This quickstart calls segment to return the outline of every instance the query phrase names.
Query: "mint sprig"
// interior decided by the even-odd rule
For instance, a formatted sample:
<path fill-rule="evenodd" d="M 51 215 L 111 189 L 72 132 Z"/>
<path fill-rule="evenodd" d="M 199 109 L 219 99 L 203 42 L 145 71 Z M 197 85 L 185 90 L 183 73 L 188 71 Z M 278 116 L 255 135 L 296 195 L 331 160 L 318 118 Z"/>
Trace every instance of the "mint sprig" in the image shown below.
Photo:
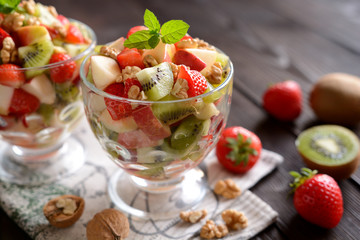
<path fill-rule="evenodd" d="M 17 7 L 21 1 L 22 0 L 0 0 L 0 12 L 6 14 L 10 13 L 17 8 Z"/>
<path fill-rule="evenodd" d="M 171 20 L 165 23 L 161 26 L 157 18 L 154 13 L 147 9 L 146 8 L 144 15 L 144 24 L 149 30 L 144 30 L 138 31 L 129 36 L 129 38 L 124 42 L 124 46 L 128 48 L 148 49 L 152 49 L 156 47 L 160 41 L 160 38 L 163 43 L 172 44 L 178 42 L 187 32 L 189 28 L 188 24 L 181 20 Z"/>

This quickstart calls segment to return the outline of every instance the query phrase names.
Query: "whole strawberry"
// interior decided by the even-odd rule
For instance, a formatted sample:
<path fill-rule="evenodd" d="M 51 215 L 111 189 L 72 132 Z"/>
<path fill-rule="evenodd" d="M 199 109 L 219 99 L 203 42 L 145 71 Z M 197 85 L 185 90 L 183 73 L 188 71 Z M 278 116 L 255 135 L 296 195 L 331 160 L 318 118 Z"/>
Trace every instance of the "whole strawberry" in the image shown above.
<path fill-rule="evenodd" d="M 335 227 L 341 220 L 343 213 L 343 202 L 341 190 L 335 180 L 327 174 L 317 174 L 316 170 L 313 171 L 306 168 L 301 168 L 301 174 L 293 171 L 289 173 L 295 178 L 294 183 L 289 185 L 295 189 L 293 201 L 295 207 L 297 211 L 305 220 L 322 227 L 330 229 Z"/>
<path fill-rule="evenodd" d="M 269 87 L 265 92 L 263 96 L 263 106 L 266 111 L 271 115 L 276 118 L 282 121 L 291 121 L 297 118 L 300 114 L 302 110 L 302 93 L 301 88 L 298 83 L 292 80 L 289 80 L 277 83 Z"/>

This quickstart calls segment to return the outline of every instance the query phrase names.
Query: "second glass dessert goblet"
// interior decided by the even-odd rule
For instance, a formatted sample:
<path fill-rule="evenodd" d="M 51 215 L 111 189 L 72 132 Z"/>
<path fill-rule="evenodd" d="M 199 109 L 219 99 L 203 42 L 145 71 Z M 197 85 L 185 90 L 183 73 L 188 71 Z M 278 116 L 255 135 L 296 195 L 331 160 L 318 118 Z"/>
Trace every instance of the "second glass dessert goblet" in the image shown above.
<path fill-rule="evenodd" d="M 87 39 L 85 43 L 79 44 L 62 42 L 60 38 L 51 39 L 49 30 L 42 26 L 27 26 L 14 33 L 23 38 L 23 43 L 32 38 L 40 40 L 20 48 L 24 65 L 35 58 L 49 58 L 59 53 L 66 53 L 69 57 L 65 60 L 61 60 L 38 67 L 27 67 L 12 69 L 0 68 L 1 81 L 12 82 L 14 76 L 19 76 L 24 80 L 15 86 L 10 83 L 0 84 L 0 139 L 4 140 L 0 144 L 0 180 L 16 184 L 33 186 L 55 181 L 76 171 L 82 166 L 85 160 L 84 149 L 82 143 L 74 137 L 70 137 L 71 133 L 83 115 L 83 108 L 79 85 L 79 71 L 81 62 L 86 55 L 93 51 L 96 44 L 96 36 L 92 29 L 83 23 L 69 19 L 72 27 L 76 25 Z M 8 81 L 3 79 L 9 76 Z"/>
<path fill-rule="evenodd" d="M 223 69 L 222 83 L 215 88 L 199 96 L 182 99 L 176 99 L 169 95 L 158 101 L 136 100 L 113 95 L 96 87 L 89 67 L 92 56 L 89 56 L 82 64 L 80 73 L 82 80 L 82 90 L 86 116 L 97 139 L 110 158 L 121 168 L 111 177 L 108 189 L 111 199 L 115 205 L 123 211 L 134 216 L 145 219 L 167 219 L 178 216 L 179 212 L 190 209 L 200 203 L 208 189 L 204 172 L 197 167 L 214 147 L 226 123 L 230 107 L 233 77 L 233 67 L 230 59 Z M 119 119 L 114 120 L 112 113 L 108 106 L 130 109 L 131 114 Z M 159 72 L 166 63 L 153 67 Z"/>

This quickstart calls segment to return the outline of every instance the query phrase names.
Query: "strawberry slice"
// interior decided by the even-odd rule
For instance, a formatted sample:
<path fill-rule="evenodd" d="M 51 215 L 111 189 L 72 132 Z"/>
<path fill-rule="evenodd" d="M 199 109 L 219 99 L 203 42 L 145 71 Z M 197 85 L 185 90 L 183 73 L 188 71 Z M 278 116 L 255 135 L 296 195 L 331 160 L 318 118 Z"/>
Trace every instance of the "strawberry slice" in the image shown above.
<path fill-rule="evenodd" d="M 113 120 L 118 120 L 120 119 L 131 115 L 132 109 L 130 103 L 123 101 L 113 99 L 109 98 L 105 98 L 105 104 L 110 115 Z M 119 97 L 124 97 L 126 99 L 127 95 L 125 91 L 125 87 L 123 83 L 113 83 L 104 89 L 104 91 L 108 93 Z"/>
<path fill-rule="evenodd" d="M 8 33 L 4 30 L 1 28 L 0 29 L 0 49 L 2 49 L 3 45 L 3 41 L 5 38 L 10 36 L 9 33 Z"/>
<path fill-rule="evenodd" d="M 4 64 L 0 65 L 0 84 L 16 88 L 18 88 L 24 84 L 26 80 L 26 79 L 25 75 L 23 71 L 19 70 L 21 68 L 17 65 L 13 64 Z"/>
<path fill-rule="evenodd" d="M 144 26 L 140 25 L 141 26 L 135 26 L 131 28 L 130 29 L 127 34 L 126 38 L 129 38 L 129 36 L 138 31 L 144 30 L 148 30 L 148 28 Z"/>
<path fill-rule="evenodd" d="M 31 94 L 21 89 L 14 89 L 14 92 L 11 101 L 9 109 L 9 113 L 20 116 L 34 112 L 39 108 L 40 104 L 40 102 L 38 98 Z"/>
<path fill-rule="evenodd" d="M 59 83 L 63 83 L 68 81 L 72 81 L 77 76 L 74 76 L 77 66 L 74 60 L 68 60 L 71 58 L 68 54 L 62 53 L 54 53 L 51 57 L 49 62 L 50 64 L 59 62 L 66 61 L 65 63 L 57 67 L 54 67 L 50 69 L 50 75 L 53 82 Z"/>
<path fill-rule="evenodd" d="M 80 30 L 77 26 L 71 24 L 68 26 L 67 33 L 67 34 L 64 40 L 69 43 L 76 43 L 74 44 L 81 43 L 85 43 L 85 40 Z"/>
<path fill-rule="evenodd" d="M 125 80 L 124 85 L 125 85 L 124 92 L 126 95 L 127 98 L 127 92 L 128 94 L 130 87 L 131 89 L 131 86 L 135 85 L 139 87 L 140 89 L 140 91 L 142 91 L 142 87 L 140 82 L 135 78 L 129 78 Z"/>
<path fill-rule="evenodd" d="M 137 49 L 131 49 L 125 48 L 124 50 L 120 52 L 121 53 L 117 55 L 117 60 L 121 68 L 122 69 L 123 69 L 127 66 L 137 66 L 142 69 L 144 68 L 144 66 L 141 55 Z"/>
<path fill-rule="evenodd" d="M 71 23 L 69 21 L 65 16 L 59 14 L 57 17 L 57 18 L 60 22 L 62 25 L 66 26 Z"/>
<path fill-rule="evenodd" d="M 207 88 L 208 87 L 206 78 L 199 72 L 195 70 L 189 70 L 186 66 L 182 65 L 181 64 L 180 69 L 178 76 L 178 80 L 180 78 L 187 80 L 189 88 L 187 92 L 188 96 L 191 97 L 197 96 L 203 94 Z"/>

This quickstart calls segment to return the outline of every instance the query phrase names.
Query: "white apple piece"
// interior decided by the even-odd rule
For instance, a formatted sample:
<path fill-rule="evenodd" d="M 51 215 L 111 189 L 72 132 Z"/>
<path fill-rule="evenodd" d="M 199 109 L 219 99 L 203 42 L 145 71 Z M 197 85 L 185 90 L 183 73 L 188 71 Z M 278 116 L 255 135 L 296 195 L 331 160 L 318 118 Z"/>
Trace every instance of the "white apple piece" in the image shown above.
<path fill-rule="evenodd" d="M 95 113 L 102 112 L 105 108 L 106 110 L 106 106 L 105 102 L 104 97 L 101 96 L 94 93 L 90 93 L 89 96 L 89 104 Z"/>
<path fill-rule="evenodd" d="M 96 55 L 91 57 L 91 68 L 93 80 L 96 87 L 102 90 L 106 88 L 110 84 L 114 83 L 121 73 L 120 67 L 119 66 L 116 60 L 113 59 L 105 56 Z"/>
<path fill-rule="evenodd" d="M 201 49 L 195 49 L 189 48 L 185 50 L 193 54 L 199 58 L 206 63 L 206 67 L 202 70 L 201 71 L 202 74 L 204 74 L 211 69 L 211 66 L 215 63 L 217 56 L 217 52 L 213 50 Z"/>
<path fill-rule="evenodd" d="M 39 99 L 41 103 L 48 104 L 52 104 L 54 103 L 56 98 L 56 94 L 51 82 L 45 74 L 40 74 L 42 75 L 35 76 L 30 82 L 23 85 L 22 89 L 31 94 L 35 96 Z"/>
<path fill-rule="evenodd" d="M 124 37 L 120 37 L 120 38 L 112 42 L 109 46 L 111 48 L 113 48 L 121 52 L 124 48 L 124 43 L 125 39 Z"/>
<path fill-rule="evenodd" d="M 173 44 L 166 44 L 161 41 L 160 41 L 158 45 L 153 49 L 147 50 L 144 51 L 143 56 L 144 57 L 147 55 L 151 55 L 156 59 L 158 63 L 167 62 L 171 62 L 174 55 L 176 51 L 175 45 Z"/>
<path fill-rule="evenodd" d="M 100 116 L 99 119 L 104 126 L 109 129 L 118 133 L 120 133 L 129 132 L 137 129 L 138 127 L 133 117 L 130 116 L 130 117 L 123 118 L 119 120 L 113 120 L 107 109 L 105 109 Z"/>
<path fill-rule="evenodd" d="M 8 110 L 10 106 L 12 97 L 13 96 L 14 88 L 2 85 L 0 85 L 0 114 L 2 115 L 6 115 L 8 114 Z"/>

